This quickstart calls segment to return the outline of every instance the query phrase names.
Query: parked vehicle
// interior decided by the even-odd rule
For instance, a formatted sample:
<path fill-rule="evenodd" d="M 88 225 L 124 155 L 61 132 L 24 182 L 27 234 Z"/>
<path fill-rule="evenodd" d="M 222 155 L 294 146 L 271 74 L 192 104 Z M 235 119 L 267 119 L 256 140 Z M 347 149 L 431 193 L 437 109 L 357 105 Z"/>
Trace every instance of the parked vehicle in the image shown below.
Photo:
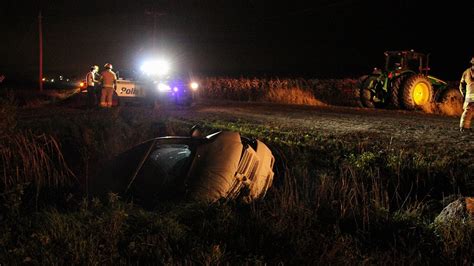
<path fill-rule="evenodd" d="M 170 103 L 189 106 L 195 100 L 197 91 L 199 86 L 197 82 L 192 80 L 180 77 L 174 77 L 169 76 L 157 79 L 143 79 L 139 80 L 121 79 L 117 80 L 115 92 L 118 98 L 118 104 L 121 104 L 131 102 L 137 102 L 145 104 L 150 104 L 157 105 L 166 103 Z"/>

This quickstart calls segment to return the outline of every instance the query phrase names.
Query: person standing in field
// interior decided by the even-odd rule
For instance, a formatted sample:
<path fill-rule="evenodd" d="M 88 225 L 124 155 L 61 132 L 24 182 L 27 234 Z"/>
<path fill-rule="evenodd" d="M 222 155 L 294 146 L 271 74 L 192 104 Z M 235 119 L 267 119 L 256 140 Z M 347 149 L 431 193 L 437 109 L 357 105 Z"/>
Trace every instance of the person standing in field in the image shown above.
<path fill-rule="evenodd" d="M 117 78 L 116 74 L 112 71 L 113 66 L 109 63 L 108 63 L 104 65 L 105 70 L 101 72 L 102 87 L 100 105 L 102 107 L 112 107 L 112 99 L 115 85 L 116 85 Z"/>
<path fill-rule="evenodd" d="M 99 98 L 97 96 L 97 90 L 98 80 L 96 77 L 97 71 L 98 73 L 99 67 L 96 65 L 93 66 L 92 65 L 89 72 L 88 72 L 86 76 L 87 90 L 88 106 L 92 108 L 92 107 L 97 107 Z"/>
<path fill-rule="evenodd" d="M 463 112 L 460 121 L 460 131 L 463 132 L 467 131 L 471 131 L 471 120 L 474 113 L 474 57 L 470 60 L 471 67 L 464 71 L 461 78 L 459 89 L 464 98 Z"/>

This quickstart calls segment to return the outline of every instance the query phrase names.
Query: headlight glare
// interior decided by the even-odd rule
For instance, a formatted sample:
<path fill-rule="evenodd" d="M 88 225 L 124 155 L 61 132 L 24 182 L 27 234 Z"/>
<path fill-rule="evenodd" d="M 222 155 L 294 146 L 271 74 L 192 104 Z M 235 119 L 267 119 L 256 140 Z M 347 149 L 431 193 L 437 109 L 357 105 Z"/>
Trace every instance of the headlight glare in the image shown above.
<path fill-rule="evenodd" d="M 199 84 L 196 82 L 191 82 L 190 84 L 190 88 L 195 91 L 199 88 Z"/>
<path fill-rule="evenodd" d="M 164 76 L 168 74 L 169 74 L 170 68 L 171 68 L 169 62 L 165 60 L 150 60 L 152 61 L 147 61 L 143 63 L 141 67 L 141 71 L 148 75 L 153 76 Z"/>
<path fill-rule="evenodd" d="M 163 83 L 159 83 L 157 87 L 158 89 L 158 91 L 163 92 L 167 92 L 171 91 L 171 89 L 167 84 Z"/>

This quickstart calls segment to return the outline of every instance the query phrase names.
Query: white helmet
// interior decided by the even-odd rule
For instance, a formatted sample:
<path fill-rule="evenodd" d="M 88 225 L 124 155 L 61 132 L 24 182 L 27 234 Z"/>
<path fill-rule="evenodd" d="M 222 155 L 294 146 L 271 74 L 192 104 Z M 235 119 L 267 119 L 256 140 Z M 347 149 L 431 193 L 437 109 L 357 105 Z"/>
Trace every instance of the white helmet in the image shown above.
<path fill-rule="evenodd" d="M 109 69 L 113 69 L 113 68 L 112 64 L 108 63 L 107 62 L 104 66 L 104 68 Z"/>

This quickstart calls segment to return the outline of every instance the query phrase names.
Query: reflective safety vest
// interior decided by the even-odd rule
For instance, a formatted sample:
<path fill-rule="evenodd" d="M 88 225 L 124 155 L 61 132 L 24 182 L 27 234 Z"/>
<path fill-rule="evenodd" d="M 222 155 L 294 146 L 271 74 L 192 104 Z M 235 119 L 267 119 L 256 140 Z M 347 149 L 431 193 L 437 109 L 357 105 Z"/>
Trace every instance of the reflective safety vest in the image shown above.
<path fill-rule="evenodd" d="M 466 102 L 474 102 L 474 70 L 471 68 L 470 68 L 465 71 L 464 71 L 462 76 L 461 79 L 461 84 L 465 83 L 466 84 L 465 101 Z"/>

